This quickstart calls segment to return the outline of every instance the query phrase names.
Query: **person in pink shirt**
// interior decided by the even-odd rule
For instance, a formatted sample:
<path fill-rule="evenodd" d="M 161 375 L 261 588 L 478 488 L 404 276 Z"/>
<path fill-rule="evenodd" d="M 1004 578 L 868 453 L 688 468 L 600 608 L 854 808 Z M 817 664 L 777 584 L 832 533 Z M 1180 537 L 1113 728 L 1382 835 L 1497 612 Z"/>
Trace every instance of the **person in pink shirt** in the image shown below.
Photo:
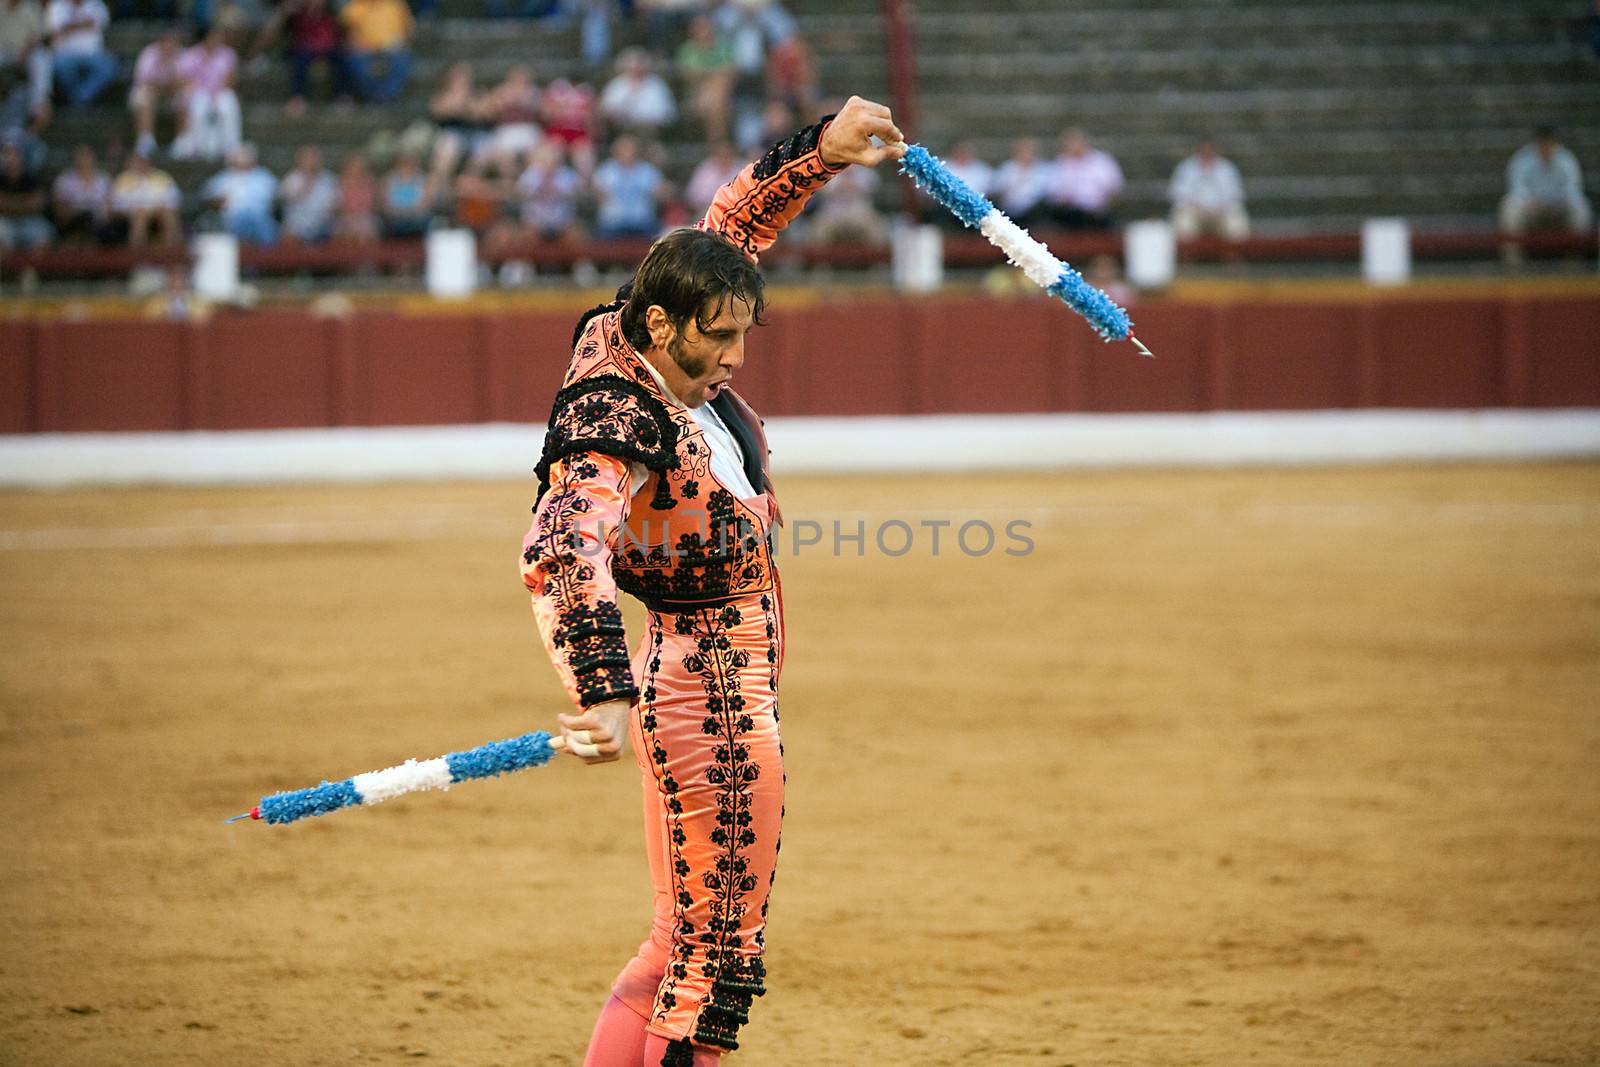
<path fill-rule="evenodd" d="M 184 133 L 174 142 L 172 153 L 175 159 L 217 159 L 228 155 L 242 141 L 242 122 L 239 102 L 233 88 L 237 66 L 237 55 L 225 40 L 225 30 L 215 25 L 200 43 L 184 51 L 179 59 L 178 70 L 184 84 L 187 123 Z"/>
<path fill-rule="evenodd" d="M 157 144 L 154 134 L 157 112 L 164 106 L 176 109 L 179 135 L 184 133 L 189 115 L 183 106 L 184 82 L 178 65 L 183 52 L 179 30 L 168 27 L 157 40 L 143 47 L 137 58 L 128 103 L 134 117 L 136 136 L 135 151 L 148 155 L 155 151 Z"/>
<path fill-rule="evenodd" d="M 1111 208 L 1126 183 L 1121 168 L 1110 154 L 1093 147 L 1082 130 L 1072 128 L 1063 136 L 1061 151 L 1051 165 L 1045 196 L 1045 202 L 1049 218 L 1062 228 L 1102 230 L 1112 228 L 1114 222 Z"/>

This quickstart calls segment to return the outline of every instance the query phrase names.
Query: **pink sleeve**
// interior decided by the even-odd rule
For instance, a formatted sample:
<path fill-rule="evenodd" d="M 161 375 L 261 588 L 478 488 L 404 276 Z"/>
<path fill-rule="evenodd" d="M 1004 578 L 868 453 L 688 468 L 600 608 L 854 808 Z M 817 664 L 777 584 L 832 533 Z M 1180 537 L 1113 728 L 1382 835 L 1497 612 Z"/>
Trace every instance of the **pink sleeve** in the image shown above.
<path fill-rule="evenodd" d="M 550 468 L 550 487 L 540 501 L 524 543 L 521 573 L 546 650 L 570 697 L 580 709 L 609 700 L 635 700 L 639 692 L 632 673 L 616 586 L 611 573 L 611 542 L 626 521 L 631 497 L 630 462 L 597 452 L 583 452 L 555 461 Z"/>
<path fill-rule="evenodd" d="M 719 189 L 698 228 L 717 231 L 739 245 L 752 259 L 772 245 L 785 227 L 798 215 L 813 194 L 844 168 L 830 166 L 821 160 L 819 144 L 831 116 L 775 145 L 763 158 L 742 169 L 732 180 Z"/>

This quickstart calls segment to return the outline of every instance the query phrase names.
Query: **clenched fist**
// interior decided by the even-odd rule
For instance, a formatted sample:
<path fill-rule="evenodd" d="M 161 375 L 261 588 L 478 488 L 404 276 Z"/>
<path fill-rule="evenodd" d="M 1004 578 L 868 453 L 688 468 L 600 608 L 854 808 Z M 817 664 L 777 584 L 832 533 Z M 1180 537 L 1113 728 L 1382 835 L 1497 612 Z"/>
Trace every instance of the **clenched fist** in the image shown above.
<path fill-rule="evenodd" d="M 890 109 L 883 105 L 852 95 L 825 130 L 818 150 L 823 162 L 835 167 L 853 163 L 873 167 L 886 159 L 903 157 L 907 148 L 902 132 L 894 123 Z M 883 144 L 874 146 L 871 139 L 875 135 Z"/>
<path fill-rule="evenodd" d="M 628 727 L 629 702 L 620 700 L 606 702 L 589 707 L 580 715 L 560 714 L 562 733 L 551 740 L 550 745 L 556 752 L 565 751 L 589 764 L 615 761 L 621 756 Z"/>

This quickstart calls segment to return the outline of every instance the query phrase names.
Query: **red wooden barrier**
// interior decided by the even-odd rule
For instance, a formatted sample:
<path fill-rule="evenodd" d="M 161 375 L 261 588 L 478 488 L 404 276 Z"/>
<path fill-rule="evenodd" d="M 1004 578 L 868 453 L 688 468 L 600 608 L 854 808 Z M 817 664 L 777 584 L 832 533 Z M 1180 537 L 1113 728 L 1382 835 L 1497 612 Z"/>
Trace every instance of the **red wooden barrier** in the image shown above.
<path fill-rule="evenodd" d="M 846 297 L 770 311 L 770 324 L 752 334 L 737 388 L 763 413 L 777 415 L 893 415 L 942 412 L 1132 412 L 1393 407 L 1600 406 L 1600 300 L 1575 298 L 1203 303 L 1150 302 L 1134 309 L 1140 332 L 1160 358 L 1141 360 L 1127 345 L 1104 345 L 1070 312 L 1042 299 Z M 135 321 L 0 323 L 0 432 L 214 429 L 543 421 L 565 367 L 576 309 L 555 312 L 493 311 L 420 314 L 368 310 L 340 320 L 292 312 L 222 313 L 200 324 Z"/>

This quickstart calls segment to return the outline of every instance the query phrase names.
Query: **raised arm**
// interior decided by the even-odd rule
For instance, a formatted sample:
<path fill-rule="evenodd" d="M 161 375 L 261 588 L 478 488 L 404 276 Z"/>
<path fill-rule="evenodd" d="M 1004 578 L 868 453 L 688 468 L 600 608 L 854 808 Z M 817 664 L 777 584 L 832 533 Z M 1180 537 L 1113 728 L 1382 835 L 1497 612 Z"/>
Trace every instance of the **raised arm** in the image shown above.
<path fill-rule="evenodd" d="M 773 244 L 783 229 L 798 215 L 815 191 L 851 163 L 872 166 L 886 159 L 903 157 L 905 150 L 903 134 L 894 123 L 888 107 L 853 96 L 840 111 L 774 145 L 761 159 L 743 169 L 735 178 L 720 189 L 698 227 L 717 231 L 732 240 L 754 258 Z M 872 143 L 874 135 L 883 143 Z"/>

